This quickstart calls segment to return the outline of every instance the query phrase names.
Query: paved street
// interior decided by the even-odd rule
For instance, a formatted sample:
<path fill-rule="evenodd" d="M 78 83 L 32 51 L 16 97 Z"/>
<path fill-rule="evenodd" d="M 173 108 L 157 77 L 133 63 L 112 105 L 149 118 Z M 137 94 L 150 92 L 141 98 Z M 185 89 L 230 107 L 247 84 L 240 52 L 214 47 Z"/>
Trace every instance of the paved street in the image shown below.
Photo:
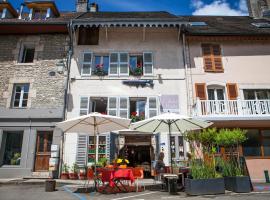
<path fill-rule="evenodd" d="M 0 200 L 57 200 L 61 199 L 68 200 L 123 200 L 127 199 L 130 200 L 156 200 L 161 199 L 159 200 L 167 199 L 174 200 L 178 199 L 199 200 L 255 200 L 253 199 L 260 200 L 270 200 L 270 193 L 262 193 L 242 194 L 238 194 L 228 193 L 225 195 L 212 196 L 192 197 L 188 197 L 183 193 L 179 193 L 179 195 L 170 196 L 168 193 L 156 191 L 146 191 L 142 193 L 115 194 L 111 195 L 105 195 L 97 193 L 85 194 L 81 194 L 73 193 L 66 187 L 61 187 L 57 188 L 57 191 L 53 192 L 44 192 L 44 187 L 39 185 L 7 185 L 3 186 L 0 186 Z"/>

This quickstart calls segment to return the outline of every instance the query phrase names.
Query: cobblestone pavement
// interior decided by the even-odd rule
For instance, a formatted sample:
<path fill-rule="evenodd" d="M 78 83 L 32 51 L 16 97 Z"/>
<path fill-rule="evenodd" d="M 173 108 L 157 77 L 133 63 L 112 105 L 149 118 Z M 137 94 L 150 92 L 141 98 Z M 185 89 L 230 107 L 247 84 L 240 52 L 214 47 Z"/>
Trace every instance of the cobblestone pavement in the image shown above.
<path fill-rule="evenodd" d="M 40 185 L 26 185 L 20 184 L 18 185 L 4 185 L 0 186 L 0 200 L 63 200 L 61 199 L 68 200 L 167 200 L 165 199 L 174 200 L 180 199 L 195 200 L 256 200 L 270 200 L 270 192 L 261 193 L 239 194 L 231 193 L 227 193 L 224 195 L 218 195 L 190 197 L 185 195 L 185 193 L 180 193 L 177 195 L 170 195 L 166 192 L 154 191 L 148 191 L 137 193 L 127 193 L 106 195 L 97 193 L 89 193 L 85 194 L 79 193 L 74 193 L 66 187 L 58 187 L 56 192 L 44 192 L 44 186 Z"/>

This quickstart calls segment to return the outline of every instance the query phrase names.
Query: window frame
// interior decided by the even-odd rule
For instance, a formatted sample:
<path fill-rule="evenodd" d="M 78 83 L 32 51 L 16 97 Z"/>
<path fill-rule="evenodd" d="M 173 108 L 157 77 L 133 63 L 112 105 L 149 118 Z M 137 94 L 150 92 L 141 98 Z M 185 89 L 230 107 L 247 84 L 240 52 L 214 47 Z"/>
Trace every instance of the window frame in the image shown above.
<path fill-rule="evenodd" d="M 19 54 L 18 63 L 23 64 L 31 64 L 35 62 L 35 58 L 36 52 L 35 44 L 29 43 L 25 43 L 21 45 L 21 48 Z M 25 62 L 26 54 L 26 50 L 29 49 L 34 49 L 34 53 L 32 62 Z"/>
<path fill-rule="evenodd" d="M 240 147 L 240 154 L 246 157 L 246 158 L 255 159 L 268 159 L 270 158 L 270 154 L 269 156 L 265 156 L 263 143 L 264 139 L 265 138 L 270 139 L 270 135 L 268 136 L 264 136 L 263 137 L 262 132 L 266 130 L 270 130 L 268 127 L 268 129 L 266 128 L 264 129 L 255 129 L 253 130 L 258 130 L 259 135 L 260 145 L 259 143 L 260 151 L 261 155 L 259 156 L 246 156 L 243 154 L 244 150 L 244 146 L 243 143 Z"/>
<path fill-rule="evenodd" d="M 13 86 L 12 99 L 11 104 L 11 108 L 16 109 L 24 109 L 28 108 L 29 97 L 30 89 L 30 83 L 14 83 Z M 25 86 L 28 85 L 28 92 L 25 92 L 24 89 L 20 91 L 20 93 L 19 106 L 17 107 L 14 106 L 16 93 L 17 93 L 16 91 L 16 87 L 19 86 Z M 29 94 L 28 95 L 28 97 L 26 101 L 27 105 L 24 107 L 22 106 L 23 102 L 25 99 L 23 98 L 25 93 Z"/>
<path fill-rule="evenodd" d="M 81 115 L 81 111 L 86 111 L 86 115 L 89 114 L 89 110 L 90 104 L 89 106 L 90 102 L 90 97 L 88 96 L 80 96 L 79 99 L 79 111 L 78 116 L 83 116 L 85 115 Z M 81 108 L 81 102 L 82 98 L 87 98 L 87 108 Z"/>
<path fill-rule="evenodd" d="M 81 54 L 80 73 L 82 77 L 87 77 L 92 75 L 93 58 L 93 53 L 90 51 L 83 51 Z M 90 70 L 89 74 L 84 74 L 83 71 L 83 66 L 86 65 L 90 65 Z M 85 54 L 91 54 L 91 62 L 85 62 L 84 59 Z"/>
<path fill-rule="evenodd" d="M 151 118 L 150 115 L 150 111 L 156 111 L 156 115 L 155 116 L 159 115 L 160 109 L 160 107 L 159 98 L 155 96 L 148 96 L 147 99 L 147 118 Z M 150 108 L 150 100 L 151 98 L 155 98 L 156 100 L 156 108 Z M 152 117 L 154 117 L 153 115 Z"/>
<path fill-rule="evenodd" d="M 201 43 L 201 53 L 203 60 L 203 66 L 204 72 L 220 73 L 224 73 L 224 69 L 223 56 L 222 57 L 223 53 L 223 49 L 221 44 L 217 43 Z M 205 56 L 204 53 L 203 46 L 205 45 L 210 45 L 210 50 L 211 54 L 209 56 Z M 207 69 L 206 66 L 205 57 L 209 57 L 211 59 L 212 67 L 211 69 Z M 220 49 L 220 54 L 219 56 L 215 56 L 214 53 L 213 45 L 214 47 L 214 45 L 218 45 Z M 216 69 L 215 58 L 220 58 L 221 62 L 222 69 Z"/>
<path fill-rule="evenodd" d="M 153 52 L 149 51 L 144 51 L 143 54 L 143 76 L 153 76 L 154 72 L 154 57 Z M 150 73 L 146 73 L 145 70 L 146 69 L 145 65 L 151 65 L 152 67 L 152 72 Z M 145 59 L 145 54 L 151 54 L 151 56 L 152 62 L 146 62 Z"/>

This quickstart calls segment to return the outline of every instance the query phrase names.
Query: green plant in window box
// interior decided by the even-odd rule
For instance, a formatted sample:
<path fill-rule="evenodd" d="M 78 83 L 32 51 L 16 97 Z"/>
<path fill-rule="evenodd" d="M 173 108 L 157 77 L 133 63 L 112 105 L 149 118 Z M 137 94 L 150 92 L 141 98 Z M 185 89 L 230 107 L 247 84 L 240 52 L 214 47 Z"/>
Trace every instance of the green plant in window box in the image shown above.
<path fill-rule="evenodd" d="M 133 70 L 130 66 L 130 74 L 134 76 L 142 76 L 143 75 L 143 71 L 142 64 L 140 63 L 138 64 L 137 64 L 136 68 Z"/>
<path fill-rule="evenodd" d="M 20 164 L 21 154 L 22 153 L 14 153 L 14 155 L 10 162 L 11 165 L 19 165 Z"/>
<path fill-rule="evenodd" d="M 145 115 L 142 111 L 139 115 L 140 116 L 137 116 L 137 112 L 132 112 L 131 115 L 131 121 L 133 122 L 137 122 L 145 119 Z"/>
<path fill-rule="evenodd" d="M 102 64 L 97 64 L 95 67 L 95 69 L 94 74 L 98 76 L 103 76 L 107 75 L 106 71 L 104 69 L 104 65 Z"/>

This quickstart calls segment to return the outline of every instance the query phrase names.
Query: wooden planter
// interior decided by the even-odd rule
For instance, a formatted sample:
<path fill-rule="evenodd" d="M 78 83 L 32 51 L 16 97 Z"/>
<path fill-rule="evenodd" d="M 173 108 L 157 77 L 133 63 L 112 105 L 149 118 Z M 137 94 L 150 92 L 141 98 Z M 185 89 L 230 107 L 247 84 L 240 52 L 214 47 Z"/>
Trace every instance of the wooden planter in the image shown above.
<path fill-rule="evenodd" d="M 60 178 L 64 180 L 70 179 L 69 178 L 69 173 L 61 173 L 61 174 Z"/>
<path fill-rule="evenodd" d="M 225 192 L 225 187 L 224 178 L 206 179 L 191 179 L 187 178 L 186 180 L 185 178 L 185 192 L 189 195 L 207 195 L 224 194 Z"/>
<path fill-rule="evenodd" d="M 224 178 L 225 182 L 225 186 L 226 190 L 232 191 L 238 193 L 247 193 L 251 192 L 250 178 L 247 176 L 239 176 L 235 177 L 226 177 Z"/>

